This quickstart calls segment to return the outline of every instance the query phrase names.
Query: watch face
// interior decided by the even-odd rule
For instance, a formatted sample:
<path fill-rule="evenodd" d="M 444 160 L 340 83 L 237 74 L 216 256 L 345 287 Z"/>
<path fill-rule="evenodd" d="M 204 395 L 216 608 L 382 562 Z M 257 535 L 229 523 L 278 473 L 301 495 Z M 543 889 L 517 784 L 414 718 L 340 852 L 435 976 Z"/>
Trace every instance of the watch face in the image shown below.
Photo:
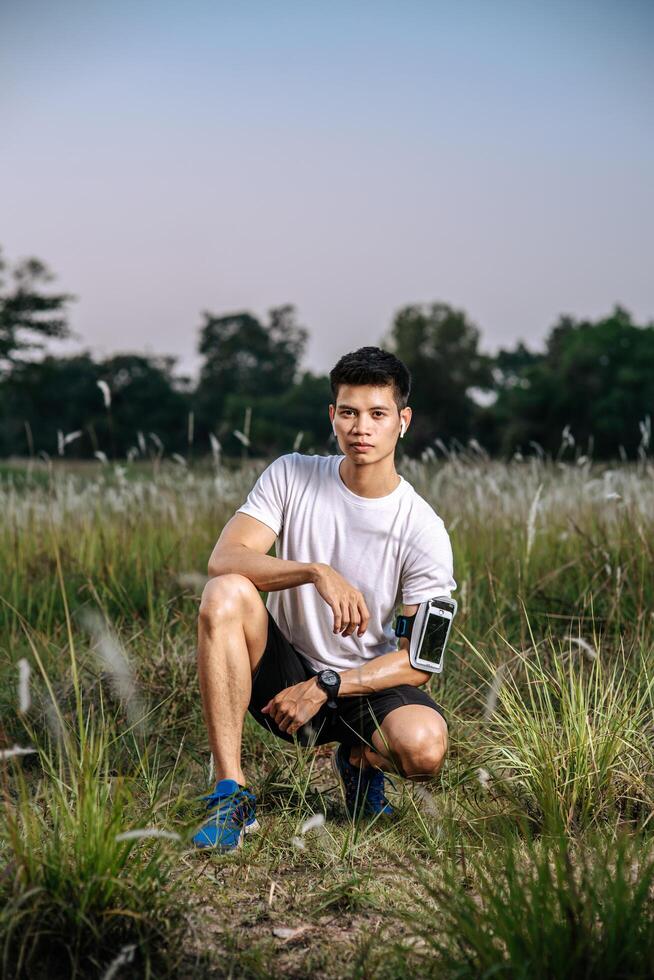
<path fill-rule="evenodd" d="M 334 670 L 327 669 L 321 673 L 321 678 L 323 682 L 328 685 L 332 685 L 338 683 L 338 675 Z"/>

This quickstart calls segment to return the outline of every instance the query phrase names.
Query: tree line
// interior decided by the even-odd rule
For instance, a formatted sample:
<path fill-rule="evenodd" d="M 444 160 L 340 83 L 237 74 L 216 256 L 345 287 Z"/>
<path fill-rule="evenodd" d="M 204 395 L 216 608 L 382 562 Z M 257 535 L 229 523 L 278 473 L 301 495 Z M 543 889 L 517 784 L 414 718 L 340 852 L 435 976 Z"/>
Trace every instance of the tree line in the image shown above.
<path fill-rule="evenodd" d="M 85 350 L 69 356 L 54 356 L 47 348 L 48 340 L 72 337 L 67 314 L 74 295 L 51 291 L 52 274 L 44 263 L 33 257 L 10 266 L 0 254 L 0 456 L 37 456 L 111 459 L 162 456 L 270 456 L 293 450 L 322 453 L 335 451 L 326 409 L 332 397 L 328 377 L 301 368 L 309 333 L 299 322 L 293 304 L 270 309 L 265 323 L 246 311 L 223 315 L 203 312 L 197 344 L 202 360 L 198 381 L 177 374 L 175 357 L 121 353 L 99 360 Z M 412 456 L 466 449 L 501 457 L 536 454 L 557 458 L 584 455 L 599 459 L 631 459 L 649 453 L 654 402 L 654 323 L 636 324 L 627 310 L 616 304 L 611 312 L 595 321 L 562 315 L 548 333 L 542 350 L 531 350 L 522 342 L 491 355 L 480 350 L 480 332 L 464 312 L 442 302 L 405 306 L 397 312 L 387 333 L 369 341 L 397 354 L 409 367 L 413 380 L 410 402 L 414 415 L 403 449 Z"/>

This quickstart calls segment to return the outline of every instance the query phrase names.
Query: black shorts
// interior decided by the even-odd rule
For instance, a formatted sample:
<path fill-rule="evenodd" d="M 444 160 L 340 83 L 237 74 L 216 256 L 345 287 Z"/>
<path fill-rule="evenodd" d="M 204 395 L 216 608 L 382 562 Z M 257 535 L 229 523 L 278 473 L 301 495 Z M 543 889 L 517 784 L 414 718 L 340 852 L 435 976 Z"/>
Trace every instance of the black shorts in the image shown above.
<path fill-rule="evenodd" d="M 393 709 L 408 704 L 428 705 L 445 717 L 442 709 L 422 688 L 409 685 L 399 685 L 369 695 L 338 698 L 338 708 L 330 710 L 325 703 L 313 718 L 296 733 L 299 744 L 307 745 L 339 742 L 350 745 L 367 744 L 372 746 L 372 734 Z M 266 647 L 252 678 L 252 693 L 248 710 L 260 725 L 289 742 L 293 742 L 293 736 L 279 730 L 273 719 L 261 713 L 261 709 L 281 690 L 308 679 L 317 673 L 286 639 L 268 609 L 268 634 Z"/>

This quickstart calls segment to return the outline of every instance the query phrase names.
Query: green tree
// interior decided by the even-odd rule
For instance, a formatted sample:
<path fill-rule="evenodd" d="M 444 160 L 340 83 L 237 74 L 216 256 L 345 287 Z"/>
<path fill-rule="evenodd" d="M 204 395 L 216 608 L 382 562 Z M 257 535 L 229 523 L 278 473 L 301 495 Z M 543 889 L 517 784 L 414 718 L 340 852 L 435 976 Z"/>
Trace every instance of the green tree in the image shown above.
<path fill-rule="evenodd" d="M 480 332 L 467 318 L 465 312 L 456 310 L 443 302 L 427 305 L 410 305 L 399 310 L 395 317 L 389 334 L 382 342 L 382 346 L 396 354 L 408 367 L 412 375 L 412 390 L 409 401 L 414 413 L 407 448 L 419 452 L 439 437 L 446 443 L 453 438 L 463 442 L 476 434 L 475 428 L 480 409 L 469 393 L 474 388 L 485 390 L 493 388 L 492 359 L 478 350 Z"/>
<path fill-rule="evenodd" d="M 44 349 L 44 338 L 66 339 L 72 335 L 67 321 L 66 305 L 77 297 L 71 294 L 63 293 L 47 294 L 42 291 L 41 285 L 52 281 L 54 277 L 45 264 L 35 258 L 29 258 L 15 264 L 10 274 L 11 283 L 5 274 L 9 268 L 0 251 L 0 370 L 6 372 L 23 352 Z"/>
<path fill-rule="evenodd" d="M 500 447 L 503 452 L 511 452 L 519 446 L 525 451 L 531 441 L 537 442 L 552 455 L 559 453 L 563 429 L 568 426 L 577 447 L 600 458 L 618 457 L 621 445 L 629 456 L 635 456 L 643 436 L 641 424 L 647 426 L 646 419 L 653 414 L 654 400 L 654 322 L 641 327 L 633 323 L 628 311 L 616 304 L 611 314 L 594 322 L 562 315 L 547 337 L 545 353 L 522 366 L 513 385 L 502 387 L 492 411 L 502 434 Z"/>
<path fill-rule="evenodd" d="M 241 401 L 280 396 L 293 386 L 309 332 L 296 322 L 295 309 L 291 304 L 269 310 L 269 325 L 262 325 L 257 318 L 246 312 L 217 317 L 209 313 L 204 313 L 205 322 L 200 332 L 199 353 L 204 357 L 195 398 L 198 418 L 205 432 L 214 431 L 223 435 L 242 425 Z"/>
<path fill-rule="evenodd" d="M 175 388 L 179 381 L 173 377 L 174 358 L 119 354 L 97 363 L 88 351 L 74 356 L 61 358 L 47 356 L 39 361 L 16 362 L 0 385 L 2 420 L 0 424 L 0 444 L 3 454 L 46 451 L 51 456 L 57 455 L 60 448 L 59 431 L 65 436 L 80 430 L 81 435 L 64 448 L 68 457 L 91 457 L 96 450 L 109 456 L 123 457 L 132 446 L 145 443 L 148 452 L 155 445 L 149 433 L 154 432 L 164 445 L 166 452 L 184 452 L 187 447 L 187 422 L 191 396 Z M 100 384 L 108 384 L 110 404 L 108 409 Z"/>
<path fill-rule="evenodd" d="M 328 377 L 305 371 L 298 382 L 279 395 L 256 398 L 233 395 L 229 396 L 226 415 L 239 420 L 237 428 L 242 429 L 242 423 L 247 407 L 251 408 L 250 453 L 254 456 L 271 456 L 291 452 L 297 441 L 298 451 L 305 452 L 312 450 L 319 453 L 327 451 L 331 433 L 328 412 L 328 406 L 331 400 L 331 389 Z M 227 432 L 224 444 L 227 451 L 236 454 L 240 452 L 240 444 L 234 435 Z M 333 442 L 331 452 L 336 451 Z"/>

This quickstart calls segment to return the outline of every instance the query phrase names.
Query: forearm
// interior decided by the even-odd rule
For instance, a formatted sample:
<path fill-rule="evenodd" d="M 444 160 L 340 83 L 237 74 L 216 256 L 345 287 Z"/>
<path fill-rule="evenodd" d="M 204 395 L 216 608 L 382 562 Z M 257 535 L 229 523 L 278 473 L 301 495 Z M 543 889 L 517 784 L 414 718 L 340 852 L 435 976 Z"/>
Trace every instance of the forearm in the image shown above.
<path fill-rule="evenodd" d="M 281 559 L 268 555 L 263 555 L 243 545 L 234 545 L 223 549 L 210 561 L 208 569 L 209 577 L 232 573 L 238 573 L 251 580 L 259 591 L 272 592 L 286 589 L 309 583 L 315 583 L 318 572 L 317 563 L 308 563 Z"/>
<path fill-rule="evenodd" d="M 428 672 L 421 671 L 411 666 L 408 650 L 399 649 L 368 661 L 361 666 L 343 671 L 340 675 L 341 681 L 338 697 L 343 697 L 367 694 L 404 684 L 419 686 L 427 682 L 430 676 Z"/>

